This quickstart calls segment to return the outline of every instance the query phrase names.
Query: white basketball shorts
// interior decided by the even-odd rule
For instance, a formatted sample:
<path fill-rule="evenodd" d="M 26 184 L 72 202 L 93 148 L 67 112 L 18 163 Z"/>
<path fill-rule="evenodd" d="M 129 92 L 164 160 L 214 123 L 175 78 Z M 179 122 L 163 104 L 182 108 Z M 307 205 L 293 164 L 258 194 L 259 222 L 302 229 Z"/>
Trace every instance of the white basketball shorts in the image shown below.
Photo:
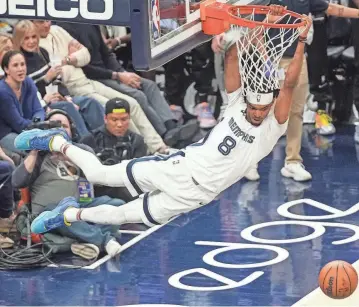
<path fill-rule="evenodd" d="M 159 156 L 152 156 L 135 159 L 128 161 L 125 170 L 127 175 L 123 176 L 125 186 L 133 196 L 141 195 L 140 197 L 143 201 L 143 221 L 150 226 L 161 224 L 168 221 L 169 219 L 182 213 L 186 213 L 210 202 L 216 197 L 216 194 L 204 189 L 191 177 L 191 173 L 186 164 L 185 154 L 182 150 L 168 157 Z"/>

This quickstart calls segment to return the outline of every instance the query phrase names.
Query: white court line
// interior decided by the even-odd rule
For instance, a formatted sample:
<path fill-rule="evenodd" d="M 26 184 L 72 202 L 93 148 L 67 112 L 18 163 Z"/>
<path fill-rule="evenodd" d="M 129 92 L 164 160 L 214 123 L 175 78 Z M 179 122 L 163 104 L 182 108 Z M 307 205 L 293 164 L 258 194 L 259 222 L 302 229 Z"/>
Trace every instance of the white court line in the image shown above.
<path fill-rule="evenodd" d="M 129 232 L 133 233 L 137 232 L 139 233 L 136 237 L 122 245 L 120 250 L 120 254 L 121 253 L 127 249 L 145 238 L 164 226 L 173 221 L 176 217 L 174 218 L 169 220 L 167 223 L 155 226 L 144 231 L 135 231 L 125 230 L 128 234 Z M 107 255 L 100 259 L 99 259 L 91 265 L 80 268 L 83 269 L 93 270 L 97 268 L 104 263 L 111 259 L 112 258 L 108 255 Z M 53 264 L 51 264 L 46 267 L 50 267 L 71 268 L 78 268 L 78 266 L 72 265 L 62 265 L 58 266 Z"/>
<path fill-rule="evenodd" d="M 359 288 L 357 288 L 353 294 L 349 297 L 345 299 L 339 299 L 335 300 L 328 297 L 323 293 L 319 287 L 313 291 L 293 305 L 291 307 L 319 307 L 323 306 L 328 307 L 358 307 L 359 303 Z M 357 271 L 359 271 L 359 259 L 356 262 L 352 264 Z"/>
<path fill-rule="evenodd" d="M 141 230 L 119 230 L 118 232 L 121 234 L 141 234 L 147 230 L 139 231 Z"/>
<path fill-rule="evenodd" d="M 121 246 L 120 253 L 121 253 L 130 247 L 142 240 L 156 231 L 166 225 L 170 222 L 174 220 L 175 219 L 172 219 L 165 224 L 154 226 L 143 232 L 131 240 L 127 242 Z M 111 259 L 110 255 L 106 255 L 106 256 L 100 259 L 91 265 L 89 266 L 83 267 L 83 269 L 90 269 L 92 270 L 97 268 L 104 263 Z"/>
<path fill-rule="evenodd" d="M 161 225 L 155 226 L 145 231 L 141 232 L 142 233 L 136 236 L 136 237 L 122 245 L 121 248 L 120 253 L 127 249 L 148 236 L 157 230 L 165 225 L 164 223 L 163 225 Z M 108 255 L 107 255 L 88 266 L 82 267 L 82 269 L 86 269 L 93 270 L 97 268 L 104 263 L 111 259 L 112 258 Z M 59 266 L 51 264 L 47 267 L 56 267 L 75 268 L 78 266 L 70 265 L 63 265 Z"/>

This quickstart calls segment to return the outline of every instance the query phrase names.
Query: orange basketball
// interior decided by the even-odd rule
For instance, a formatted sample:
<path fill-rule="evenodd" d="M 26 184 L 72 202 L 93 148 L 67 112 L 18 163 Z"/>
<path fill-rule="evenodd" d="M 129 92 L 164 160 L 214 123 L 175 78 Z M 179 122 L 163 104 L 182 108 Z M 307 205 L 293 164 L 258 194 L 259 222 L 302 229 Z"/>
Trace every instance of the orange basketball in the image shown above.
<path fill-rule="evenodd" d="M 358 283 L 358 275 L 356 271 L 352 265 L 344 261 L 336 260 L 338 261 L 333 261 L 325 265 L 320 272 L 318 280 L 319 285 L 321 289 L 325 294 L 331 298 L 336 299 L 342 299 L 350 296 L 354 292 L 357 287 Z"/>

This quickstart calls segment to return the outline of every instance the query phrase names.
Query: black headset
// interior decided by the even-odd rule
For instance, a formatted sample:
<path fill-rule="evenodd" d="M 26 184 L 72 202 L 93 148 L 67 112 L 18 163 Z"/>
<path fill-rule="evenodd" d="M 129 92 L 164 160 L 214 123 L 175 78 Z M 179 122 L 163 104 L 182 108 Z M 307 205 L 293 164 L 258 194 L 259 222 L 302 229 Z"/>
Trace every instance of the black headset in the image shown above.
<path fill-rule="evenodd" d="M 60 114 L 66 116 L 70 124 L 70 128 L 73 140 L 78 140 L 80 136 L 79 135 L 75 124 L 72 119 L 67 112 L 64 111 L 59 109 L 53 109 L 48 113 L 46 115 L 45 120 L 48 121 L 50 120 L 53 115 Z"/>

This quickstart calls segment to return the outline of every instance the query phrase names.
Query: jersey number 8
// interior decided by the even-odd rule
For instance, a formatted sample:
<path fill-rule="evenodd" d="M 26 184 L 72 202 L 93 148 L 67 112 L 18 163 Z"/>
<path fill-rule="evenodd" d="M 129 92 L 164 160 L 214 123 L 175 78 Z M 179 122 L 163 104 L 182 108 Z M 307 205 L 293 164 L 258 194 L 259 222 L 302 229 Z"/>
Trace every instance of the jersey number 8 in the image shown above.
<path fill-rule="evenodd" d="M 231 150 L 235 148 L 236 144 L 236 142 L 232 137 L 228 136 L 226 136 L 223 141 L 223 142 L 219 144 L 218 149 L 220 153 L 226 156 L 230 154 Z"/>

